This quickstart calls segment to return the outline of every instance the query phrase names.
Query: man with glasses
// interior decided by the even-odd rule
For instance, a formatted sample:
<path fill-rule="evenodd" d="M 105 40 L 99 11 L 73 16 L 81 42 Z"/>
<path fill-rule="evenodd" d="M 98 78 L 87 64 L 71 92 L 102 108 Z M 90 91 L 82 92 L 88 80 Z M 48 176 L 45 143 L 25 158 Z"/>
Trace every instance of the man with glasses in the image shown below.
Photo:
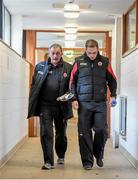
<path fill-rule="evenodd" d="M 63 101 L 58 98 L 63 95 L 68 91 L 69 87 L 69 82 L 72 66 L 68 63 L 62 60 L 62 47 L 58 44 L 52 44 L 49 49 L 49 57 L 47 61 L 41 62 L 36 65 L 34 73 L 30 92 L 29 101 L 29 105 L 28 118 L 32 116 L 40 116 L 40 136 L 43 153 L 44 160 L 44 164 L 41 169 L 54 169 L 54 163 L 53 140 L 53 121 L 55 126 L 55 147 L 56 153 L 58 157 L 57 164 L 64 164 L 65 153 L 67 148 L 67 138 L 66 133 L 67 123 L 67 119 L 72 118 L 73 114 L 70 100 L 68 101 Z"/>

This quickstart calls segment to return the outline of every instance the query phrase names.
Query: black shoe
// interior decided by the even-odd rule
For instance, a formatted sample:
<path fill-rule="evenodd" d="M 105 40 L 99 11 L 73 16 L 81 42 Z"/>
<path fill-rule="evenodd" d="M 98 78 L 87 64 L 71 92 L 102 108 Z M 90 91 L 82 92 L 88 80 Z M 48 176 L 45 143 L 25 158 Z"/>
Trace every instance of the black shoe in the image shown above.
<path fill-rule="evenodd" d="M 103 163 L 102 159 L 98 158 L 97 157 L 96 162 L 99 167 L 103 167 L 104 164 Z"/>
<path fill-rule="evenodd" d="M 90 164 L 87 165 L 87 164 L 82 167 L 86 170 L 91 170 L 92 169 L 92 165 L 88 165 Z"/>

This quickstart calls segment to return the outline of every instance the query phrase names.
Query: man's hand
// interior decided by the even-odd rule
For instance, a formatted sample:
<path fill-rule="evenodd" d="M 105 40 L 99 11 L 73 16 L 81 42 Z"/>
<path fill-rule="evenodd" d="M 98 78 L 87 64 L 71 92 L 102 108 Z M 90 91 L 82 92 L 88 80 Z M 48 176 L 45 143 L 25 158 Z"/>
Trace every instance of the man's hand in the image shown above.
<path fill-rule="evenodd" d="M 117 102 L 115 97 L 111 97 L 110 104 L 111 107 L 115 107 L 117 103 Z"/>
<path fill-rule="evenodd" d="M 74 110 L 78 110 L 79 109 L 79 105 L 77 100 L 76 100 L 72 102 L 72 107 Z"/>

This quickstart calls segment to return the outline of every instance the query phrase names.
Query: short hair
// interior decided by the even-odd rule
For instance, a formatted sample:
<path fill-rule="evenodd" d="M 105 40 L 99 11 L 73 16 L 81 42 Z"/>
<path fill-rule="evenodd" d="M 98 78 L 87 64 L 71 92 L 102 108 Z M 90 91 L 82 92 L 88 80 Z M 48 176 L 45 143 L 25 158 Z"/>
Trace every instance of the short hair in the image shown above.
<path fill-rule="evenodd" d="M 91 48 L 96 47 L 98 48 L 98 42 L 97 41 L 93 39 L 90 39 L 86 41 L 85 46 L 86 50 L 88 47 L 93 47 Z"/>
<path fill-rule="evenodd" d="M 52 48 L 60 48 L 60 49 L 62 53 L 62 48 L 60 44 L 56 43 L 52 44 L 49 48 L 49 50 Z"/>

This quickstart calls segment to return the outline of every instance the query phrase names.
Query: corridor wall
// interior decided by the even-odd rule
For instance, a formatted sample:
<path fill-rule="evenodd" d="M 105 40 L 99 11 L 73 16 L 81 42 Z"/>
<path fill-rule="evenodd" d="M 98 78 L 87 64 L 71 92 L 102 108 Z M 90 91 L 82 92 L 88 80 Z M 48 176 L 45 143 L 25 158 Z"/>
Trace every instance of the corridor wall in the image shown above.
<path fill-rule="evenodd" d="M 20 56 L 14 51 L 7 46 L 2 42 L 0 40 L 0 165 L 7 160 L 8 156 L 7 155 L 27 136 L 28 130 L 28 122 L 26 118 L 27 116 L 28 97 L 29 91 L 29 67 L 30 65 Z"/>
<path fill-rule="evenodd" d="M 130 53 L 122 59 L 121 64 L 121 81 L 120 86 L 121 84 L 120 91 L 120 95 L 122 96 L 126 96 L 127 98 L 127 109 L 126 128 L 126 136 L 125 140 L 120 134 L 119 143 L 120 141 L 120 148 L 126 156 L 133 164 L 137 169 L 138 167 L 138 47 L 136 47 L 134 51 Z"/>

